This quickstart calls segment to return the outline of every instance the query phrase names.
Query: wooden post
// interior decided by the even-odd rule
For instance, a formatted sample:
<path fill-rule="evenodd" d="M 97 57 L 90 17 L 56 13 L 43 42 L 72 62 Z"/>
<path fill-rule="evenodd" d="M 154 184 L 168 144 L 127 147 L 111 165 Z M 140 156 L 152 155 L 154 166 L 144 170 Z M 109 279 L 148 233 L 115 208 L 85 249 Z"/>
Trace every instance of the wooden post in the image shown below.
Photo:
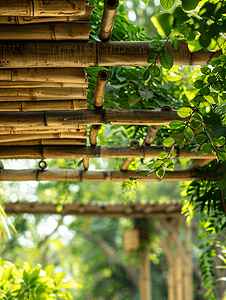
<path fill-rule="evenodd" d="M 102 70 L 98 72 L 97 80 L 95 89 L 94 94 L 93 104 L 95 108 L 102 108 L 104 104 L 104 98 L 107 81 L 109 77 L 109 72 L 105 71 L 106 70 Z"/>
<path fill-rule="evenodd" d="M 97 142 L 97 135 L 99 130 L 101 126 L 102 125 L 92 125 L 91 130 L 90 128 L 89 139 L 91 146 L 96 146 Z"/>
<path fill-rule="evenodd" d="M 146 243 L 143 250 L 140 255 L 140 256 L 142 263 L 140 273 L 140 290 L 141 300 L 151 300 L 151 281 L 150 268 L 149 249 L 148 245 L 149 241 L 149 224 L 150 220 L 146 219 L 135 219 L 135 228 L 139 230 L 140 242 L 142 243 Z"/>
<path fill-rule="evenodd" d="M 0 5 L 0 16 L 39 16 L 61 16 L 63 11 L 63 16 L 75 16 L 84 15 L 86 11 L 86 0 L 60 0 L 62 1 L 55 0 L 43 1 L 35 0 L 29 1 L 31 0 L 1 0 Z"/>
<path fill-rule="evenodd" d="M 19 25 L 0 25 L 0 30 L 1 34 L 0 36 L 0 40 L 60 40 L 69 40 L 88 41 L 90 32 L 90 23 L 81 23 L 58 22 L 54 23 L 46 23 L 40 24 L 42 23 Z"/>
<path fill-rule="evenodd" d="M 186 255 L 189 260 L 189 265 L 185 260 L 184 263 L 184 300 L 193 300 L 193 275 L 192 260 L 192 256 L 190 247 L 191 243 L 191 226 L 185 224 L 185 237 L 186 235 L 185 243 L 185 247 Z"/>
<path fill-rule="evenodd" d="M 147 61 L 148 56 L 153 53 L 149 47 L 149 41 L 143 42 L 110 42 L 106 43 L 90 42 L 60 41 L 2 41 L 0 44 L 1 53 L 0 68 L 6 69 L 19 68 L 52 68 L 57 67 L 61 68 L 66 67 L 70 67 L 109 66 L 145 66 L 149 65 Z M 172 56 L 175 65 L 206 65 L 212 57 L 219 57 L 222 53 L 221 51 L 211 52 L 205 52 L 203 49 L 192 53 L 188 50 L 188 45 L 183 41 L 179 41 L 180 50 L 176 52 L 172 49 L 171 42 L 168 42 L 164 51 Z M 158 66 L 160 63 L 158 60 L 157 62 Z"/>
<path fill-rule="evenodd" d="M 121 171 L 126 171 L 128 167 L 132 161 L 134 159 L 130 158 L 126 158 L 121 166 Z M 134 150 L 139 148 L 139 142 L 135 140 L 134 139 L 131 143 L 130 147 Z"/>
<path fill-rule="evenodd" d="M 101 27 L 99 31 L 98 36 L 99 37 L 101 41 L 106 42 L 111 38 L 112 30 L 114 23 L 115 18 L 119 2 L 119 0 L 104 0 L 104 10 L 101 22 Z"/>
<path fill-rule="evenodd" d="M 178 300 L 182 300 L 184 299 L 183 288 L 183 259 L 180 249 L 179 251 L 179 246 L 177 242 L 176 243 L 176 253 L 175 266 L 176 276 L 175 274 L 176 282 L 176 299 Z M 180 223 L 176 223 L 175 226 L 175 232 L 178 238 L 178 242 L 182 243 L 181 242 L 180 231 Z"/>

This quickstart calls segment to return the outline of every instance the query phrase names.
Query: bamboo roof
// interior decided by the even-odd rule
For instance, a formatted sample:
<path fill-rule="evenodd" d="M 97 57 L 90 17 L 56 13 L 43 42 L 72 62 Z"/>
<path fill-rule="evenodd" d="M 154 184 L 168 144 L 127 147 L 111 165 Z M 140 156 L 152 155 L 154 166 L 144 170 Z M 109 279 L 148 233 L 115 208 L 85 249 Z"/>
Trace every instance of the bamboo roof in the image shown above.
<path fill-rule="evenodd" d="M 130 202 L 126 204 L 121 203 L 92 202 L 88 204 L 81 204 L 77 203 L 69 204 L 62 205 L 62 209 L 59 211 L 56 205 L 49 203 L 40 203 L 34 202 L 32 203 L 26 202 L 8 203 L 4 204 L 6 213 L 9 214 L 16 214 L 31 213 L 35 215 L 52 214 L 58 214 L 63 216 L 68 215 L 98 217 L 121 218 L 119 217 L 134 218 L 153 218 L 161 220 L 164 219 L 171 219 L 175 218 L 181 220 L 185 220 L 184 216 L 181 213 L 182 204 L 181 204 L 176 201 L 171 201 L 167 203 L 161 203 L 157 202 L 153 203 Z"/>

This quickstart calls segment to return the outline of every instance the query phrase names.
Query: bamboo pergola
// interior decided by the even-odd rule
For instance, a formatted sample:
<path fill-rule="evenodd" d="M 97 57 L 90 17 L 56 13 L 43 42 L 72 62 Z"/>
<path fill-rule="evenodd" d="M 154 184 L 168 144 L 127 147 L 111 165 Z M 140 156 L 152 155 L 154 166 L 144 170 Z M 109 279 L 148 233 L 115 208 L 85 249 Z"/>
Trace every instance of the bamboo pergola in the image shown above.
<path fill-rule="evenodd" d="M 109 75 L 104 69 L 98 73 L 96 88 L 94 92 L 93 109 L 87 109 L 87 91 L 88 83 L 84 68 L 94 66 L 148 66 L 147 59 L 152 52 L 149 46 L 149 41 L 141 42 L 109 42 L 119 1 L 104 0 L 104 11 L 98 36 L 101 42 L 89 41 L 91 13 L 93 9 L 86 0 L 51 0 L 47 1 L 31 0 L 0 0 L 0 7 L 0 124 L 0 159 L 40 159 L 53 158 L 82 159 L 84 170 L 67 169 L 53 170 L 7 170 L 0 168 L 0 181 L 85 181 L 94 182 L 101 181 L 122 182 L 129 181 L 129 177 L 139 177 L 141 173 L 148 173 L 148 171 L 132 171 L 126 170 L 134 158 L 157 158 L 159 153 L 166 150 L 165 146 L 151 146 L 161 125 L 166 125 L 173 120 L 185 120 L 169 107 L 163 107 L 161 111 L 125 110 L 117 110 L 103 109 L 105 89 Z M 161 227 L 167 231 L 167 239 L 160 242 L 166 254 L 169 266 L 168 289 L 169 300 L 192 300 L 192 260 L 189 247 L 190 233 L 180 212 L 182 206 L 177 204 L 160 205 L 142 204 L 137 203 L 125 205 L 120 204 L 82 205 L 76 204 L 64 206 L 61 215 L 93 216 L 118 218 L 123 216 L 136 219 L 134 230 L 130 236 L 132 240 L 135 234 L 140 240 L 130 247 L 148 239 L 148 233 L 141 230 L 140 221 L 148 225 L 150 218 L 161 219 Z M 145 125 L 150 127 L 142 145 L 137 141 L 131 141 L 131 146 L 98 146 L 98 134 L 101 124 Z M 212 154 L 203 156 L 200 152 L 187 153 L 185 149 L 177 148 L 173 158 L 183 158 L 196 159 L 195 163 L 185 170 L 169 172 L 161 180 L 154 174 L 143 178 L 144 182 L 161 181 L 202 180 L 197 167 L 207 164 L 216 157 Z M 211 58 L 221 56 L 221 51 L 211 52 L 199 51 L 191 53 L 184 41 L 179 41 L 179 51 L 175 52 L 168 42 L 164 51 L 172 56 L 175 65 L 205 65 Z M 56 214 L 56 208 L 53 204 L 19 203 L 5 205 L 6 213 Z M 89 158 L 125 158 L 120 171 L 89 171 Z M 151 300 L 150 281 L 150 270 L 148 248 L 140 255 L 143 262 L 140 279 L 141 300 Z M 185 245 L 181 239 L 180 226 L 186 234 L 187 238 Z M 91 125 L 89 136 L 90 147 L 87 142 L 87 125 Z M 127 244 L 126 249 L 131 250 Z"/>

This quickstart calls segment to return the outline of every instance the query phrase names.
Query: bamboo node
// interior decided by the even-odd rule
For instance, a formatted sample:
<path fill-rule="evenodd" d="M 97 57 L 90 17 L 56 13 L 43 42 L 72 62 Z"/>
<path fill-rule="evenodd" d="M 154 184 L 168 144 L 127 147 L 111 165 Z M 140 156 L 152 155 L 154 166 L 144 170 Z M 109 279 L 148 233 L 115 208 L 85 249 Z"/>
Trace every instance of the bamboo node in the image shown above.
<path fill-rule="evenodd" d="M 139 142 L 135 140 L 131 141 L 131 144 L 130 145 L 132 150 L 135 150 L 139 148 Z"/>
<path fill-rule="evenodd" d="M 42 159 L 39 163 L 39 168 L 43 171 L 45 171 L 43 170 L 47 168 L 47 163 L 43 160 Z"/>

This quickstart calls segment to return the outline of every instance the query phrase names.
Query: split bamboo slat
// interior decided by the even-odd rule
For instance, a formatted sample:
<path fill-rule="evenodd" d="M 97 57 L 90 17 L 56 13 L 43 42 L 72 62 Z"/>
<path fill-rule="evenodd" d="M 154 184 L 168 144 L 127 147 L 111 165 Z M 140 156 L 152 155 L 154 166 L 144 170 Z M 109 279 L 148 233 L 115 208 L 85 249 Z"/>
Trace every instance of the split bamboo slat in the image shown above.
<path fill-rule="evenodd" d="M 148 147 L 140 146 L 137 150 L 132 150 L 131 147 L 121 146 L 88 146 L 84 147 L 68 146 L 62 146 L 61 148 L 52 146 L 34 147 L 19 147 L 0 146 L 0 155 L 1 159 L 44 159 L 48 158 L 71 159 L 77 159 L 85 157 L 89 157 L 116 158 L 123 158 L 127 157 L 136 158 L 157 158 L 160 152 L 166 150 L 165 147 L 159 146 L 152 146 Z M 185 149 L 180 149 L 180 151 L 175 151 L 175 157 L 179 158 L 202 159 L 205 157 L 210 158 L 214 158 L 214 154 L 210 153 L 204 156 L 199 152 L 191 153 L 187 153 Z M 191 174 L 188 169 L 187 174 Z"/>
<path fill-rule="evenodd" d="M 66 128 L 65 131 L 62 131 L 62 129 L 57 128 L 55 129 L 48 129 L 36 130 L 38 129 L 33 130 L 29 129 L 25 130 L 8 130 L 0 131 L 0 136 L 5 135 L 31 135 L 42 134 L 52 134 L 57 133 L 55 134 L 64 133 L 62 134 L 71 133 L 78 134 L 78 137 L 81 133 L 81 136 L 85 136 L 86 134 L 86 129 L 81 129 L 77 128 L 77 129 Z"/>
<path fill-rule="evenodd" d="M 44 88 L 1 88 L 0 91 L 0 102 L 11 101 L 27 101 L 50 100 L 77 99 L 86 99 L 86 95 L 87 93 L 85 88 L 47 88 L 43 87 Z"/>
<path fill-rule="evenodd" d="M 39 16 L 41 17 L 36 17 L 28 16 L 30 17 L 24 16 L 0 16 L 0 24 L 9 24 L 13 25 L 17 24 L 21 25 L 26 24 L 45 23 L 52 22 L 65 22 L 84 21 L 89 21 L 90 19 L 91 13 L 94 8 L 94 6 L 85 5 L 86 11 L 84 15 L 74 16 L 63 16 L 63 15 L 51 17 L 45 17 Z"/>
<path fill-rule="evenodd" d="M 42 88 L 42 87 L 47 88 L 54 88 L 52 87 L 59 88 L 81 88 L 88 87 L 88 83 L 78 83 L 70 82 L 65 83 L 63 82 L 45 82 L 47 81 L 42 82 L 38 82 L 30 81 L 32 82 L 26 81 L 27 82 L 21 81 L 14 82 L 10 81 L 0 81 L 0 88 Z"/>
<path fill-rule="evenodd" d="M 62 1 L 54 0 L 45 1 L 39 0 L 1 0 L 0 5 L 0 16 L 31 16 L 36 17 L 36 16 L 40 17 L 51 16 L 83 16 L 86 12 L 86 0 L 60 0 Z"/>
<path fill-rule="evenodd" d="M 106 42 L 110 39 L 112 33 L 112 29 L 113 27 L 116 14 L 119 3 L 119 0 L 104 0 L 104 10 L 101 22 L 101 27 L 99 31 L 98 36 L 99 37 L 101 41 Z"/>
<path fill-rule="evenodd" d="M 23 41 L 30 40 L 71 40 L 84 41 L 89 40 L 90 28 L 90 23 L 70 23 L 56 22 L 54 23 L 43 23 L 20 25 L 0 25 L 0 30 L 1 34 L 0 36 L 0 40 L 25 40 Z"/>
<path fill-rule="evenodd" d="M 51 139 L 47 139 L 30 140 L 14 142 L 2 143 L 0 143 L 1 146 L 9 146 L 13 147 L 20 146 L 38 146 L 49 145 L 54 146 L 52 145 L 59 146 L 64 146 L 69 145 L 69 146 L 73 145 L 78 146 L 85 146 L 86 144 L 86 140 L 84 139 L 69 139 L 63 138 L 65 139 L 55 138 L 57 139 L 52 138 Z M 32 139 L 32 135 L 31 138 Z"/>
<path fill-rule="evenodd" d="M 110 42 L 106 43 L 74 41 L 0 41 L 1 57 L 0 68 L 51 68 L 78 67 L 101 66 L 148 66 L 147 59 L 152 52 L 152 51 L 149 47 L 149 41 L 145 42 Z M 183 41 L 179 41 L 180 49 L 176 52 L 173 50 L 170 41 L 166 45 L 165 52 L 172 56 L 175 65 L 204 65 L 208 63 L 211 58 L 220 56 L 222 51 L 210 52 L 206 52 L 201 50 L 191 53 L 188 48 L 187 44 Z M 160 64 L 158 60 L 157 62 L 158 66 Z"/>
<path fill-rule="evenodd" d="M 31 69 L 0 69 L 0 84 L 2 81 L 21 82 L 54 82 L 58 83 L 58 82 L 82 85 L 87 83 L 86 76 L 84 68 L 35 68 Z"/>
<path fill-rule="evenodd" d="M 57 111 L 33 112 L 0 112 L 0 127 L 13 126 L 27 126 L 31 127 L 46 126 L 63 126 L 83 125 L 98 124 L 96 125 L 105 124 L 113 124 L 136 125 L 166 125 L 173 120 L 186 120 L 183 118 L 179 117 L 176 111 L 168 112 L 144 110 L 115 110 L 107 109 L 98 110 L 86 109 L 88 110 L 70 111 L 65 111 L 61 112 Z M 33 95 L 41 100 L 52 97 L 52 101 L 56 97 L 63 97 L 64 92 L 60 94 L 61 89 L 53 89 L 53 95 L 48 91 L 51 89 L 45 89 L 45 93 L 43 92 L 44 88 L 37 90 L 40 92 L 33 92 Z M 72 94 L 79 99 L 83 98 L 86 90 L 82 89 L 73 89 L 73 91 L 69 90 L 67 97 Z M 0 89 L 0 101 L 6 97 L 1 96 L 1 91 L 5 90 L 7 89 Z M 11 94 L 15 93 L 16 89 L 8 89 Z M 21 92 L 26 89 L 18 89 L 18 92 L 22 94 Z M 59 95 L 57 95 L 57 91 L 59 91 Z M 29 94 L 24 92 L 25 95 Z"/>
<path fill-rule="evenodd" d="M 0 110 L 1 112 L 8 111 L 21 111 L 25 112 L 32 111 L 37 111 L 58 110 L 73 110 L 71 111 L 78 110 L 82 110 L 87 108 L 87 103 L 86 99 L 77 99 L 77 100 L 49 101 L 48 100 L 44 101 L 28 101 L 22 102 L 24 101 L 17 102 L 19 101 L 9 102 L 0 102 Z"/>

